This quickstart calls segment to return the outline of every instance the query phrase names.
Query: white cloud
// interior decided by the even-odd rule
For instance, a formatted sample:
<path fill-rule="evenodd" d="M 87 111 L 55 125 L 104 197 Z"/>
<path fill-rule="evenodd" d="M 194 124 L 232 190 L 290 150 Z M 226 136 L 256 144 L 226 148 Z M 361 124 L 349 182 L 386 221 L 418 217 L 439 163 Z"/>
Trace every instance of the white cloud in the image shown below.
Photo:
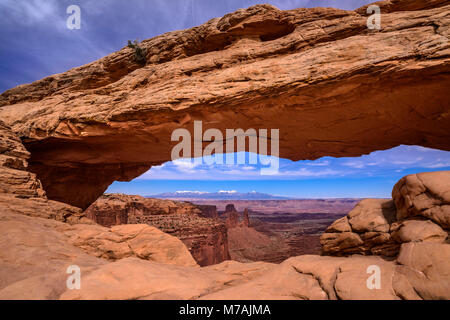
<path fill-rule="evenodd" d="M 330 161 L 329 160 L 319 161 L 320 160 L 316 161 L 305 163 L 306 165 L 311 166 L 326 166 L 330 165 Z"/>
<path fill-rule="evenodd" d="M 432 149 L 420 150 L 413 146 L 400 146 L 392 149 L 376 152 L 356 158 L 345 157 L 341 158 L 326 157 L 313 161 L 291 161 L 287 159 L 280 159 L 279 171 L 269 177 L 261 175 L 260 169 L 264 166 L 260 163 L 256 165 L 204 164 L 187 159 L 179 159 L 151 169 L 149 173 L 144 174 L 141 179 L 201 180 L 237 180 L 282 179 L 304 179 L 350 177 L 374 177 L 381 176 L 385 177 L 397 175 L 406 170 L 419 170 L 424 171 L 450 167 L 450 152 Z"/>
<path fill-rule="evenodd" d="M 350 162 L 346 162 L 342 164 L 342 165 L 358 169 L 361 169 L 365 167 L 365 164 L 359 161 L 348 161 Z"/>
<path fill-rule="evenodd" d="M 285 176 L 310 177 L 314 177 L 333 176 L 340 175 L 344 174 L 344 171 L 334 170 L 333 169 L 317 170 L 316 171 L 305 168 L 301 168 L 298 170 L 292 171 L 288 171 L 280 172 L 279 175 Z"/>
<path fill-rule="evenodd" d="M 447 161 L 447 162 L 432 164 L 425 166 L 427 168 L 439 168 L 450 167 L 450 161 Z"/>
<path fill-rule="evenodd" d="M 49 0 L 45 1 L 39 0 L 29 0 L 25 1 L 9 0 L 3 0 L 0 5 L 6 13 L 7 11 L 8 18 L 12 20 L 17 23 L 28 25 L 40 23 L 48 23 L 57 16 L 58 10 L 59 8 L 57 0 Z"/>
<path fill-rule="evenodd" d="M 178 159 L 171 162 L 180 170 L 183 171 L 190 171 L 199 165 L 199 164 L 193 161 L 191 160 L 193 159 Z"/>

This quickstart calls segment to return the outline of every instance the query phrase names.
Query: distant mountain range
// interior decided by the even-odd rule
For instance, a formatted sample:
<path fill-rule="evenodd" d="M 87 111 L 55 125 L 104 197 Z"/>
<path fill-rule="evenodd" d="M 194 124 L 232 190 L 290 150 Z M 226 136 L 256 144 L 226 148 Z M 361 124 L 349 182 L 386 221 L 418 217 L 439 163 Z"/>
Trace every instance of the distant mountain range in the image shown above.
<path fill-rule="evenodd" d="M 286 200 L 291 198 L 256 192 L 254 191 L 246 193 L 240 193 L 236 191 L 233 190 L 229 191 L 208 192 L 198 191 L 180 191 L 163 193 L 155 195 L 149 196 L 147 197 L 166 199 L 194 199 L 217 200 Z"/>

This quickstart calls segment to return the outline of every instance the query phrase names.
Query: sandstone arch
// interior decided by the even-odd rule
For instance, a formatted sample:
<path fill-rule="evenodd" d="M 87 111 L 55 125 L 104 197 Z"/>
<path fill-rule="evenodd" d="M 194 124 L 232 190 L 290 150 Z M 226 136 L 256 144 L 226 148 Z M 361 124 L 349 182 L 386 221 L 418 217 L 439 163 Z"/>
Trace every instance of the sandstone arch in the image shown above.
<path fill-rule="evenodd" d="M 168 33 L 142 42 L 141 46 L 147 50 L 147 65 L 142 67 L 134 62 L 132 49 L 125 48 L 93 63 L 25 85 L 19 86 L 0 94 L 0 116 L 21 138 L 31 155 L 30 168 L 42 182 L 49 198 L 83 208 L 88 207 L 114 180 L 131 180 L 154 165 L 170 160 L 170 135 L 175 128 L 185 127 L 191 131 L 193 120 L 202 120 L 205 128 L 217 128 L 223 131 L 227 128 L 280 128 L 280 156 L 294 160 L 313 159 L 323 156 L 357 156 L 376 150 L 407 144 L 450 150 L 450 77 L 449 6 L 446 1 L 390 1 L 380 2 L 383 13 L 381 31 L 367 30 L 364 8 L 354 11 L 321 8 L 281 11 L 269 5 L 259 5 L 214 19 L 196 28 Z"/>

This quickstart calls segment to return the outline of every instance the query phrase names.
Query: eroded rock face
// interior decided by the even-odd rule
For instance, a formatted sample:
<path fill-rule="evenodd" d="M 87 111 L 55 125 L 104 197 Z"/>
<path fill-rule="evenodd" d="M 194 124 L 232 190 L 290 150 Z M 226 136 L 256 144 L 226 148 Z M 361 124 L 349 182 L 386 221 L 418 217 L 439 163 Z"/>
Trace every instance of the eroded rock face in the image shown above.
<path fill-rule="evenodd" d="M 0 208 L 3 210 L 36 217 L 49 218 L 73 224 L 78 223 L 92 223 L 89 219 L 85 218 L 81 209 L 62 203 L 56 201 L 48 200 L 40 182 L 34 173 L 29 172 L 28 161 L 30 154 L 25 148 L 17 135 L 12 131 L 10 127 L 0 120 Z"/>
<path fill-rule="evenodd" d="M 405 219 L 411 217 L 421 216 L 432 220 L 443 228 L 450 229 L 450 171 L 442 171 L 438 172 L 427 172 L 405 176 L 393 188 L 392 194 L 397 210 L 397 219 Z"/>
<path fill-rule="evenodd" d="M 146 224 L 155 227 L 164 232 L 177 237 L 186 245 L 197 262 L 202 266 L 219 263 L 230 258 L 228 251 L 228 243 L 226 225 L 218 219 L 204 218 L 205 215 L 214 215 L 214 210 L 208 206 L 202 207 L 186 202 L 148 198 L 118 194 L 106 194 L 101 197 L 85 211 L 86 215 L 94 221 L 104 226 L 112 226 L 126 224 Z"/>
<path fill-rule="evenodd" d="M 390 257 L 394 257 L 398 255 L 402 243 L 415 242 L 433 242 L 442 243 L 446 242 L 449 234 L 450 204 L 448 197 L 450 193 L 450 171 L 445 171 L 414 174 L 403 177 L 394 187 L 392 192 L 394 200 L 374 199 L 367 199 L 360 201 L 348 215 L 336 221 L 328 227 L 321 237 L 322 253 L 329 255 L 336 255 L 340 256 L 349 254 L 380 255 Z"/>
<path fill-rule="evenodd" d="M 392 236 L 396 241 L 400 243 L 409 242 L 432 241 L 441 243 L 445 241 L 449 234 L 445 231 L 438 225 L 429 220 L 406 220 L 392 226 Z"/>
<path fill-rule="evenodd" d="M 199 205 L 197 204 L 196 206 L 200 211 L 199 215 L 206 218 L 210 218 L 215 219 L 219 218 L 219 217 L 216 205 Z"/>
<path fill-rule="evenodd" d="M 197 266 L 197 264 L 183 243 L 175 237 L 169 235 L 154 227 L 143 224 L 129 224 L 106 228 L 96 225 L 87 226 L 79 225 L 63 228 L 64 234 L 69 237 L 69 243 L 82 249 L 92 255 L 105 259 L 114 261 L 129 257 L 137 257 L 144 260 L 154 261 L 166 264 L 171 264 L 189 266 Z"/>
<path fill-rule="evenodd" d="M 226 225 L 228 229 L 235 228 L 239 225 L 239 214 L 235 208 L 233 204 L 227 204 L 226 207 L 224 215 L 226 215 Z"/>
<path fill-rule="evenodd" d="M 285 244 L 272 239 L 268 236 L 252 228 L 242 226 L 238 226 L 233 228 L 229 228 L 227 232 L 229 245 L 230 259 L 241 262 L 262 261 L 273 262 L 279 256 L 279 252 L 285 250 L 286 252 Z"/>
<path fill-rule="evenodd" d="M 23 140 L 27 149 L 31 152 L 30 167 L 41 181 L 49 199 L 61 201 L 85 209 L 98 198 L 114 180 L 128 181 L 143 173 L 151 166 L 170 160 L 172 147 L 177 143 L 170 140 L 173 129 L 185 128 L 193 132 L 193 120 L 203 120 L 203 129 L 216 128 L 224 132 L 228 128 L 280 129 L 280 156 L 294 160 L 318 158 L 322 156 L 355 156 L 404 144 L 450 150 L 450 117 L 448 112 L 450 77 L 448 2 L 444 1 L 392 1 L 379 3 L 384 13 L 381 30 L 368 30 L 365 9 L 347 11 L 329 8 L 298 9 L 283 11 L 269 5 L 260 5 L 236 11 L 191 29 L 172 32 L 144 41 L 139 45 L 147 51 L 147 65 L 141 66 L 134 62 L 132 49 L 126 47 L 95 62 L 9 90 L 0 95 L 0 116 Z"/>
<path fill-rule="evenodd" d="M 87 276 L 91 271 L 110 262 L 128 257 L 135 257 L 146 261 L 150 261 L 172 265 L 198 267 L 184 244 L 176 238 L 147 225 L 133 225 L 117 226 L 110 229 L 96 225 L 77 224 L 73 225 L 52 220 L 12 213 L 0 206 L 0 299 L 56 299 L 66 290 L 67 268 L 72 265 L 79 266 L 83 277 Z M 126 272 L 134 273 L 133 269 Z"/>
<path fill-rule="evenodd" d="M 45 198 L 45 192 L 42 187 L 40 182 L 36 179 L 36 175 L 27 171 L 28 163 L 27 161 L 31 154 L 26 150 L 21 141 L 16 134 L 11 131 L 11 128 L 2 121 L 0 121 L 0 193 L 13 195 L 19 198 Z"/>
<path fill-rule="evenodd" d="M 430 242 L 411 242 L 403 244 L 397 260 L 398 265 L 397 272 L 403 276 L 403 288 L 402 292 L 406 292 L 405 298 L 438 299 L 450 299 L 450 244 L 446 244 Z"/>
<path fill-rule="evenodd" d="M 388 256 L 396 256 L 401 245 L 393 240 L 390 233 L 391 224 L 396 221 L 395 214 L 395 206 L 392 200 L 380 199 L 366 199 L 359 202 L 354 209 L 350 211 L 348 215 L 336 221 L 326 229 L 325 233 L 321 237 L 322 252 L 326 254 L 337 255 L 362 254 L 380 254 Z"/>
<path fill-rule="evenodd" d="M 245 209 L 244 210 L 242 224 L 243 227 L 250 227 L 250 223 L 248 210 L 247 208 Z"/>

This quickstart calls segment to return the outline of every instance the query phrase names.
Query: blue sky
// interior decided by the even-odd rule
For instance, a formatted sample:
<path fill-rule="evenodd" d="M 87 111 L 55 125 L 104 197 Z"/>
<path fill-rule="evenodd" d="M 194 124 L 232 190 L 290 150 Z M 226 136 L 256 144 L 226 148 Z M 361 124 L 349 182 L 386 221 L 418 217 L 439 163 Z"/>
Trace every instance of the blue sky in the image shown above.
<path fill-rule="evenodd" d="M 354 9 L 370 2 L 358 0 L 275 0 L 226 0 L 222 1 L 212 0 L 82 0 L 0 0 L 0 92 L 21 84 L 31 82 L 52 74 L 59 73 L 95 60 L 124 47 L 129 39 L 147 39 L 169 31 L 189 28 L 203 23 L 213 18 L 222 16 L 227 13 L 259 3 L 270 3 L 281 9 L 291 9 L 300 7 L 331 6 L 347 9 Z M 81 7 L 81 30 L 68 30 L 65 22 L 69 16 L 66 12 L 67 6 L 75 4 Z"/>
<path fill-rule="evenodd" d="M 110 186 L 108 192 L 119 192 L 133 194 L 152 195 L 164 192 L 171 192 L 183 190 L 215 192 L 221 190 L 235 190 L 239 192 L 249 192 L 254 191 L 299 198 L 358 197 L 370 197 L 383 198 L 390 197 L 393 185 L 402 177 L 407 174 L 430 171 L 450 170 L 450 152 L 415 146 L 406 146 L 402 145 L 388 150 L 378 151 L 359 157 L 345 157 L 339 158 L 325 157 L 312 161 L 292 161 L 285 159 L 279 159 L 279 168 L 278 173 L 270 175 L 261 175 L 261 165 L 259 160 L 257 165 L 243 164 L 237 165 L 217 164 L 205 161 L 193 161 L 193 159 L 181 159 L 169 162 L 153 167 L 147 172 L 130 183 L 116 182 Z"/>
<path fill-rule="evenodd" d="M 232 11 L 259 3 L 270 3 L 281 9 L 291 9 L 300 7 L 329 6 L 344 9 L 354 9 L 374 1 L 348 0 L 279 0 L 275 1 L 237 0 L 216 1 L 212 0 L 89 0 L 82 1 L 67 0 L 0 0 L 0 93 L 19 84 L 35 81 L 49 75 L 62 72 L 100 58 L 125 46 L 129 39 L 145 39 L 170 31 L 188 28 L 202 23 L 212 18 L 221 16 Z M 357 158 L 335 158 L 327 157 L 312 161 L 294 162 L 280 158 L 280 171 L 276 176 L 263 176 L 259 174 L 260 167 L 248 165 L 229 166 L 217 165 L 195 165 L 186 160 L 170 162 L 154 168 L 131 183 L 114 183 L 108 191 L 148 195 L 177 190 L 197 190 L 204 191 L 235 190 L 242 192 L 256 191 L 295 197 L 388 197 L 395 182 L 405 174 L 417 172 L 450 169 L 450 153 L 411 146 L 400 146 L 391 150 L 375 152 L 369 155 Z M 73 3 L 81 7 L 81 30 L 66 29 L 66 8 Z"/>

